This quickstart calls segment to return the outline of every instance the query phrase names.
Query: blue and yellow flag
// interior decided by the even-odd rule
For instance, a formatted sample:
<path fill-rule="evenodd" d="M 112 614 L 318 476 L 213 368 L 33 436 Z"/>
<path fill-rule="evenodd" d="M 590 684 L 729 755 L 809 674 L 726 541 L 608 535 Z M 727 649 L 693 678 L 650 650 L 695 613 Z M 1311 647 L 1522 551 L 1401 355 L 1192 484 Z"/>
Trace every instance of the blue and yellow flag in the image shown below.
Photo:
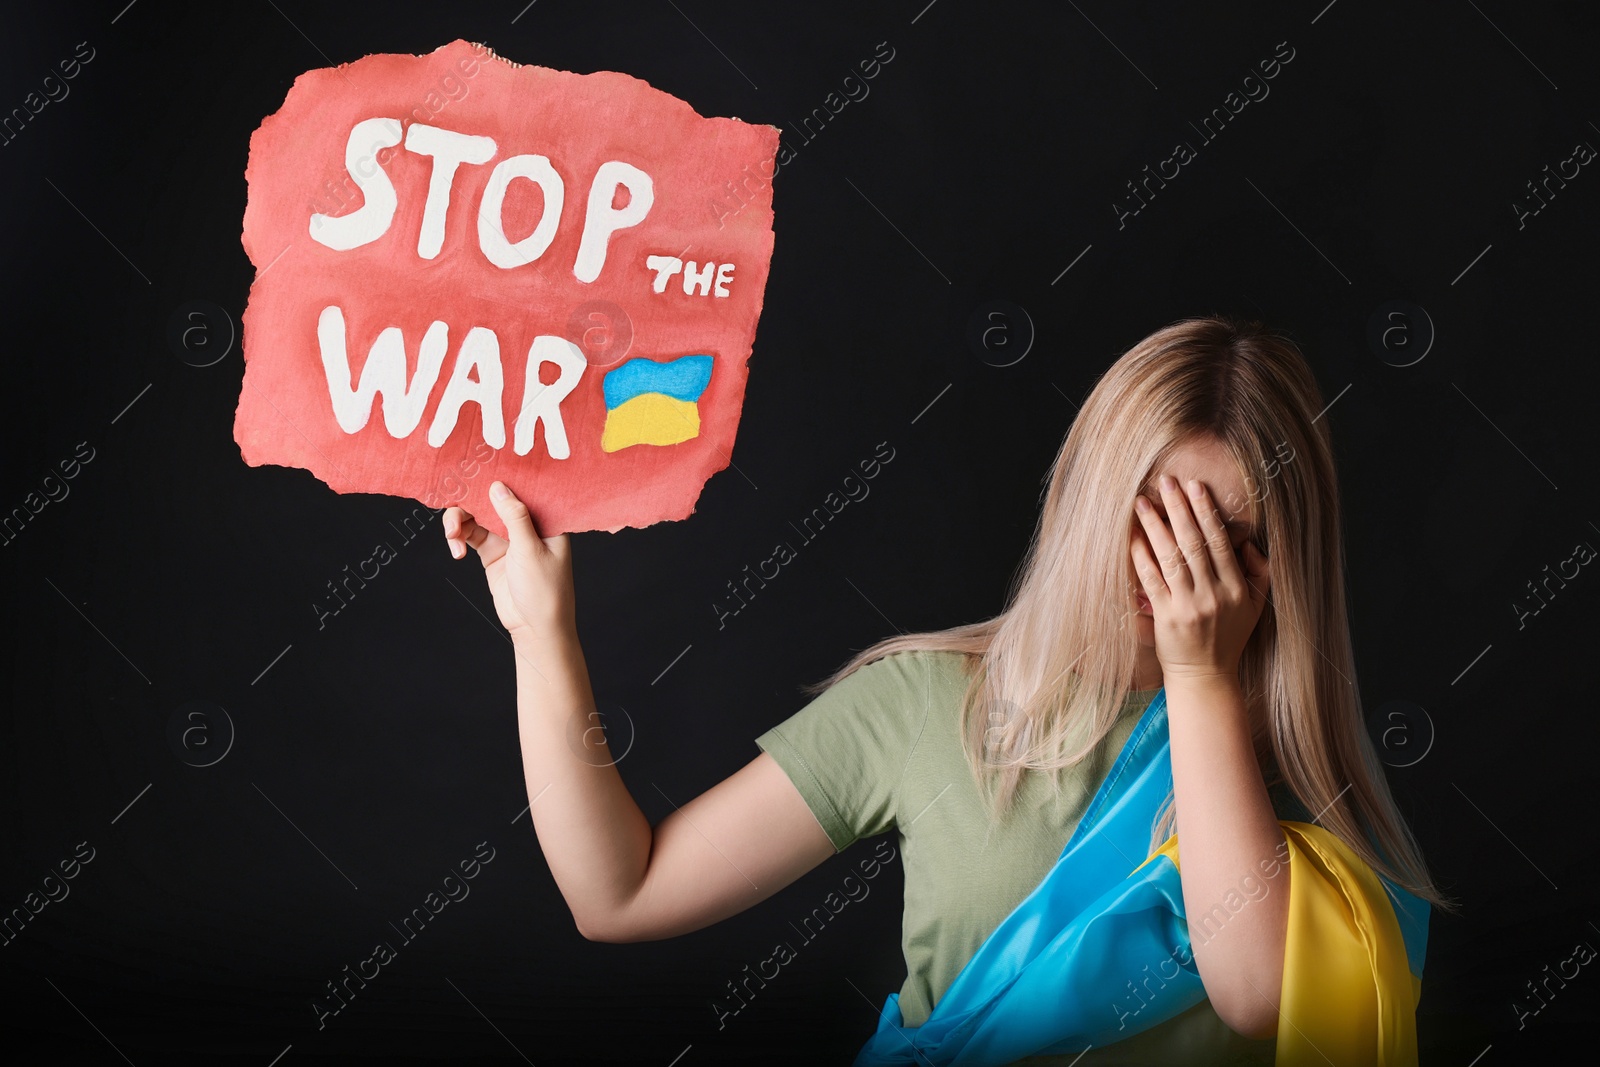
<path fill-rule="evenodd" d="M 1147 851 L 1152 823 L 1173 787 L 1164 687 L 1145 711 L 1048 875 L 979 946 L 920 1027 L 905 1027 L 896 992 L 887 994 L 875 1032 L 858 1053 L 853 1067 L 889 1067 L 893 1065 L 986 1067 L 1037 1054 L 1074 1056 L 1127 1039 L 1176 1017 L 1207 997 L 1194 960 L 1182 891 L 1176 835 L 1136 865 L 1130 858 Z M 1279 820 L 1288 849 L 1288 920 L 1274 1060 L 1278 1067 L 1414 1067 L 1418 1059 L 1415 1023 L 1427 937 L 1428 904 L 1374 872 L 1333 834 L 1309 823 Z M 1118 1002 L 1126 988 L 1135 990 L 1134 1008 Z"/>
<path fill-rule="evenodd" d="M 714 359 L 708 355 L 690 355 L 663 362 L 642 358 L 632 358 L 606 374 L 603 379 L 604 400 L 607 411 L 601 442 L 602 450 L 608 453 L 639 444 L 670 445 L 694 438 L 699 435 L 700 423 L 697 401 L 709 383 Z"/>

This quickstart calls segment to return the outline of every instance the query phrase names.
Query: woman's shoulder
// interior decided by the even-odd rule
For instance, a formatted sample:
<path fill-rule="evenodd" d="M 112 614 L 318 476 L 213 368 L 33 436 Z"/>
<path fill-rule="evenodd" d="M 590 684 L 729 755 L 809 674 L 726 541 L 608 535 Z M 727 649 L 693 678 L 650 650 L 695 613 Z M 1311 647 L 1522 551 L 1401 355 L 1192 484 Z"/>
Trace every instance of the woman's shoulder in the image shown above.
<path fill-rule="evenodd" d="M 857 678 L 878 685 L 921 685 L 934 683 L 947 684 L 954 682 L 965 684 L 980 657 L 957 651 L 938 649 L 910 649 L 894 651 L 866 663 L 840 682 Z"/>
<path fill-rule="evenodd" d="M 814 690 L 809 702 L 784 724 L 787 728 L 821 722 L 851 722 L 863 727 L 895 720 L 921 723 L 931 708 L 958 705 L 967 685 L 967 660 L 972 658 L 961 653 L 930 649 L 900 649 L 870 660 L 820 690 Z"/>

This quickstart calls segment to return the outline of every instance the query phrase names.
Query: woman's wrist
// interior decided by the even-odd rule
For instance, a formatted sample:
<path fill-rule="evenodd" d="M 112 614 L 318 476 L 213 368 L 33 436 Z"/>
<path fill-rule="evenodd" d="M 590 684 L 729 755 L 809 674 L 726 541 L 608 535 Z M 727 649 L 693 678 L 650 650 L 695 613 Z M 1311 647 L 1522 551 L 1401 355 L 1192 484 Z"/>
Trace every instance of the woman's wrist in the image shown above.
<path fill-rule="evenodd" d="M 508 630 L 513 647 L 520 656 L 540 655 L 547 656 L 553 651 L 559 651 L 578 644 L 574 621 L 569 620 L 552 620 L 536 625 L 525 624 Z"/>
<path fill-rule="evenodd" d="M 1201 694 L 1220 694 L 1225 695 L 1242 694 L 1242 684 L 1236 671 L 1198 669 L 1164 670 L 1162 684 L 1169 694 L 1175 691 L 1189 692 Z"/>

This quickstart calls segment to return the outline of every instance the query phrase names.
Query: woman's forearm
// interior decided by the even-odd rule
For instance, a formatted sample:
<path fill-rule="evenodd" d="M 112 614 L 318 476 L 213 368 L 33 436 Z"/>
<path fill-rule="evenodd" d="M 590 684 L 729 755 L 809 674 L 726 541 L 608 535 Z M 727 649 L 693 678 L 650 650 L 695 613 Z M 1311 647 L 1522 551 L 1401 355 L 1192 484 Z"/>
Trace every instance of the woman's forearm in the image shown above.
<path fill-rule="evenodd" d="M 653 831 L 616 770 L 597 715 L 584 657 L 576 633 L 568 626 L 515 637 L 519 737 L 532 821 L 544 856 L 581 932 L 587 937 L 602 936 L 625 908 L 642 881 L 649 862 Z"/>
<path fill-rule="evenodd" d="M 1173 676 L 1166 683 L 1182 889 L 1195 961 L 1213 1008 L 1232 1029 L 1251 1036 L 1266 1037 L 1276 1032 L 1287 924 L 1289 869 L 1282 853 L 1284 837 L 1274 813 L 1254 753 L 1246 705 L 1236 678 Z"/>

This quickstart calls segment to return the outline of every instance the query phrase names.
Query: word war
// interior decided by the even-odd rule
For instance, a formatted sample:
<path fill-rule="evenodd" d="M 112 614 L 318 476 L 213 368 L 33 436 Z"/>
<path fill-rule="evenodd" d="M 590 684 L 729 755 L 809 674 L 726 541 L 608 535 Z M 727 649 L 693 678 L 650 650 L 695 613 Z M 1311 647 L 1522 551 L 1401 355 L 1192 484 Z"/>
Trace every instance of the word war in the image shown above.
<path fill-rule="evenodd" d="M 406 351 L 400 327 L 386 327 L 372 344 L 356 385 L 352 387 L 343 313 L 332 304 L 319 315 L 317 334 L 334 417 L 345 434 L 356 434 L 368 424 L 376 400 L 381 397 L 384 428 L 392 438 L 405 438 L 418 428 L 442 367 L 450 332 L 444 321 L 433 321 L 419 344 L 416 374 L 406 379 Z M 708 355 L 691 355 L 668 361 L 654 361 L 641 357 L 628 360 L 603 377 L 607 413 L 600 448 L 609 453 L 637 444 L 671 445 L 699 435 L 698 399 L 709 383 L 713 359 Z M 589 364 L 576 344 L 560 336 L 538 335 L 528 351 L 522 401 L 513 426 L 512 451 L 521 457 L 532 449 L 537 424 L 543 423 L 546 449 L 551 459 L 566 460 L 571 452 L 559 405 L 573 392 Z M 454 367 L 426 433 L 427 445 L 438 449 L 451 437 L 465 403 L 478 405 L 483 441 L 496 450 L 506 446 L 503 406 L 504 376 L 497 333 L 486 327 L 472 327 L 461 342 Z M 556 381 L 546 384 L 539 369 L 547 363 L 559 368 Z"/>

